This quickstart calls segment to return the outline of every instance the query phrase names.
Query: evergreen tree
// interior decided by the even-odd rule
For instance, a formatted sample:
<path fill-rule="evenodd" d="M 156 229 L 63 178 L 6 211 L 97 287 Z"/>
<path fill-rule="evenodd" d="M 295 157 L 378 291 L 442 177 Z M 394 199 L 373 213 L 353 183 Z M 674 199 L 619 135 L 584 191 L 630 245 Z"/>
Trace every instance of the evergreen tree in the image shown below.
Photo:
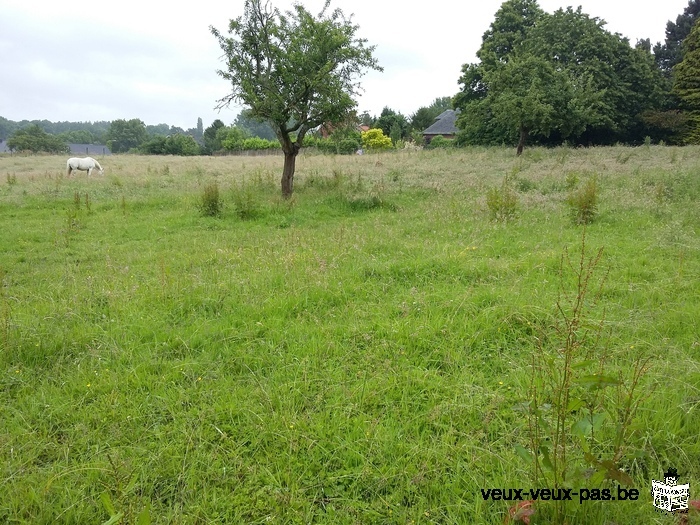
<path fill-rule="evenodd" d="M 218 132 L 221 129 L 226 127 L 224 123 L 220 119 L 216 119 L 211 125 L 204 130 L 203 135 L 203 140 L 204 144 L 203 151 L 206 154 L 210 155 L 218 150 L 222 149 L 221 136 Z"/>
<path fill-rule="evenodd" d="M 673 92 L 681 99 L 683 108 L 689 111 L 691 115 L 691 128 L 686 140 L 691 143 L 700 143 L 700 23 L 696 22 L 691 31 L 682 44 L 683 60 L 673 68 Z"/>
<path fill-rule="evenodd" d="M 700 14 L 700 0 L 689 0 L 688 5 L 684 10 L 676 19 L 675 23 L 671 21 L 667 21 L 665 44 L 657 43 L 654 48 L 654 54 L 657 64 L 666 77 L 670 77 L 673 69 L 683 59 L 683 51 L 682 44 L 689 34 L 697 18 Z"/>
<path fill-rule="evenodd" d="M 202 141 L 203 137 L 203 122 L 201 117 L 199 117 L 197 121 L 197 126 L 196 131 L 195 140 L 199 142 Z"/>

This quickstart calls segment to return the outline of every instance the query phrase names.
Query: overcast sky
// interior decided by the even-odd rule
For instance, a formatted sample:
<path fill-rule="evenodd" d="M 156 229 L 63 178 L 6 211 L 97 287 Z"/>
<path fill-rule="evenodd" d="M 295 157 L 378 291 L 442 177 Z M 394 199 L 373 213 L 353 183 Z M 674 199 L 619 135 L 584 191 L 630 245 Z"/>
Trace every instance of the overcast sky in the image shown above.
<path fill-rule="evenodd" d="M 122 0 L 115 2 L 76 0 L 0 0 L 0 116 L 13 120 L 91 121 L 139 118 L 147 124 L 165 123 L 185 128 L 195 127 L 199 116 L 207 128 L 217 117 L 228 125 L 236 118 L 239 107 L 215 111 L 216 101 L 226 95 L 229 85 L 214 72 L 222 67 L 220 47 L 209 31 L 210 24 L 225 33 L 229 19 L 241 16 L 244 0 L 183 2 L 156 0 Z M 441 0 L 434 3 L 381 0 L 332 0 L 331 6 L 340 8 L 360 26 L 360 36 L 377 46 L 375 54 L 385 72 L 372 72 L 361 79 L 364 90 L 357 109 L 377 116 L 385 105 L 408 116 L 437 97 L 454 95 L 459 89 L 458 81 L 462 64 L 476 61 L 475 54 L 502 0 Z M 633 44 L 640 38 L 651 38 L 653 44 L 664 39 L 667 20 L 675 20 L 688 4 L 688 0 L 539 0 L 540 6 L 548 13 L 562 7 L 581 5 L 585 13 L 606 20 L 608 30 L 627 36 Z M 313 14 L 320 12 L 324 0 L 301 1 Z M 271 0 L 272 5 L 284 10 L 292 6 L 293 0 Z"/>

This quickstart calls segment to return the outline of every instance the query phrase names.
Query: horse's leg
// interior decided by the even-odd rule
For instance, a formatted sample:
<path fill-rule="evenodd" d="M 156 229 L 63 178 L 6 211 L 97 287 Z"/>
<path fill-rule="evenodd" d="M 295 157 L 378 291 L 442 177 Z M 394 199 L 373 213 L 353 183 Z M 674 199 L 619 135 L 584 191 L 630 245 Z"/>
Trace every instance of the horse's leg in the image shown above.
<path fill-rule="evenodd" d="M 91 174 L 92 170 L 92 168 L 88 168 L 87 171 L 87 177 L 89 178 Z"/>

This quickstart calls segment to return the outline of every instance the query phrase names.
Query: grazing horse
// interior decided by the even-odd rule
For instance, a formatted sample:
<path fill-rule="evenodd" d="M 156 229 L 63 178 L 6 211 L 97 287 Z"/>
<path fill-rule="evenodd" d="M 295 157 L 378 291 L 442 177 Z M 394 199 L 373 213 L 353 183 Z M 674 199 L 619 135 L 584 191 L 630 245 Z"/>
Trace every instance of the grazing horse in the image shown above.
<path fill-rule="evenodd" d="M 71 176 L 72 171 L 76 170 L 87 171 L 87 176 L 89 177 L 93 169 L 98 168 L 100 175 L 104 175 L 104 171 L 100 164 L 94 159 L 90 157 L 85 158 L 72 158 L 68 159 L 67 164 L 67 169 L 66 176 Z"/>

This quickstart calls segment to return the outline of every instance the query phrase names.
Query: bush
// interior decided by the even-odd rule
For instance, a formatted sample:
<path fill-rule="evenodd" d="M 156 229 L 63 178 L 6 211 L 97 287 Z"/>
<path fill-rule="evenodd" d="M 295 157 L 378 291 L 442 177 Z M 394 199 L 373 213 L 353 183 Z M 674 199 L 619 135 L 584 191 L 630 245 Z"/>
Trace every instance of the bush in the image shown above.
<path fill-rule="evenodd" d="M 235 214 L 242 220 L 252 220 L 262 215 L 262 208 L 253 188 L 251 184 L 242 184 L 232 189 L 232 198 L 233 198 Z"/>
<path fill-rule="evenodd" d="M 337 153 L 347 155 L 352 155 L 360 149 L 360 144 L 356 139 L 347 138 L 349 139 L 344 139 L 337 142 Z"/>
<path fill-rule="evenodd" d="M 574 224 L 589 224 L 594 220 L 598 213 L 598 186 L 596 177 L 592 177 L 586 181 L 584 185 L 577 190 L 571 192 L 565 201 L 569 207 L 570 212 L 570 216 Z"/>
<path fill-rule="evenodd" d="M 363 147 L 369 150 L 379 150 L 392 149 L 393 145 L 391 140 L 392 139 L 384 135 L 383 130 L 374 128 L 362 133 L 362 143 Z"/>
<path fill-rule="evenodd" d="M 223 208 L 223 204 L 220 198 L 218 184 L 215 182 L 204 187 L 204 189 L 199 206 L 200 212 L 203 216 L 217 217 L 221 215 Z"/>
<path fill-rule="evenodd" d="M 431 140 L 428 146 L 429 149 L 443 149 L 452 148 L 454 145 L 454 140 L 450 139 L 446 139 L 443 135 L 437 135 Z"/>
<path fill-rule="evenodd" d="M 280 146 L 279 142 L 260 138 L 258 137 L 251 137 L 243 140 L 242 145 L 242 150 L 265 150 L 279 148 Z"/>

